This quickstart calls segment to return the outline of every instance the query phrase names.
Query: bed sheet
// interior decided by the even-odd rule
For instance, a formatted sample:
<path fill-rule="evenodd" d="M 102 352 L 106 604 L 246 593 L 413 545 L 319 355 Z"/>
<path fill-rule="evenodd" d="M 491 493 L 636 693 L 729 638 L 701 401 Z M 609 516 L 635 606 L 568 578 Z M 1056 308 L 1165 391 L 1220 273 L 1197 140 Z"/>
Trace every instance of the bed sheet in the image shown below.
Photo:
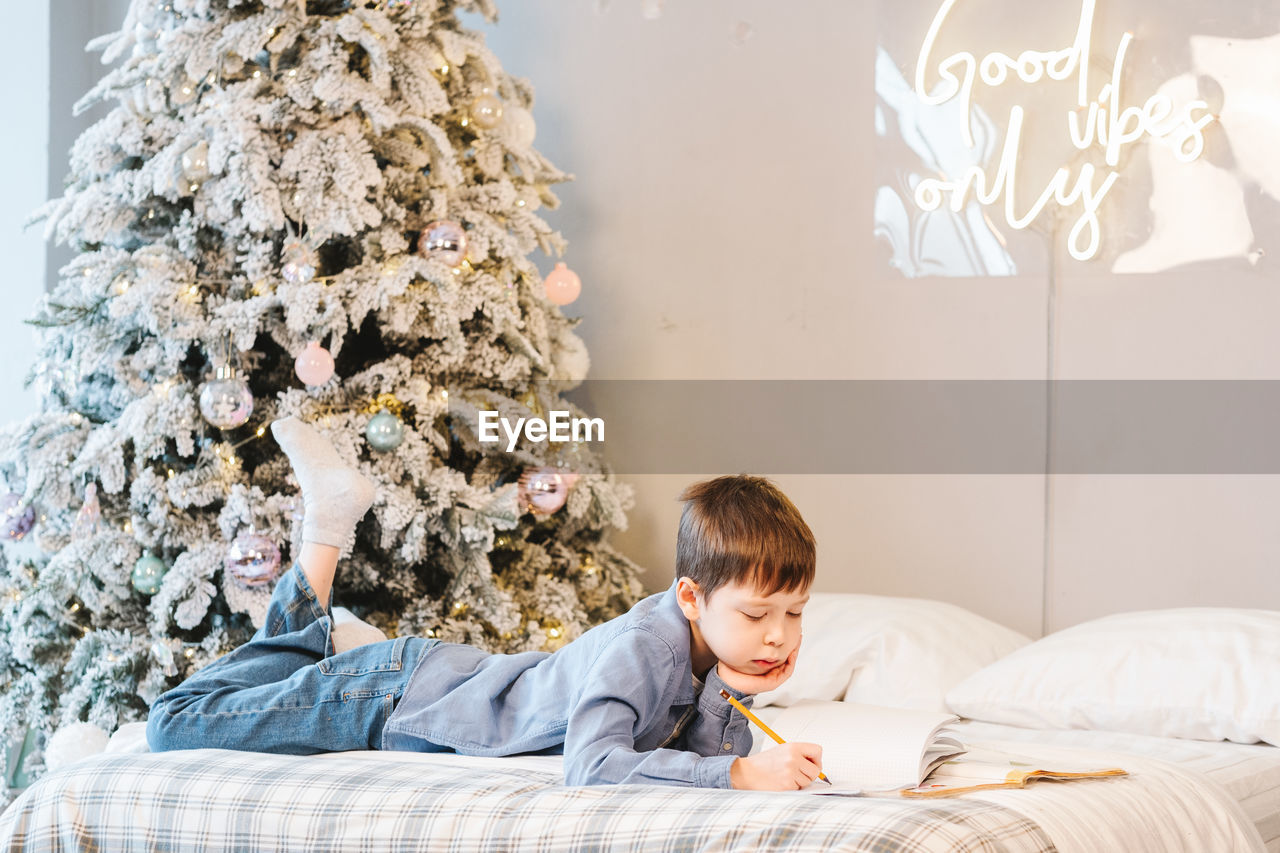
<path fill-rule="evenodd" d="M 560 758 L 477 759 L 458 755 L 365 752 L 302 757 L 216 750 L 194 750 L 153 754 L 100 754 L 48 775 L 22 794 L 0 818 L 0 849 L 12 851 L 111 850 L 501 851 L 738 851 L 896 851 L 900 853 L 1052 853 L 1054 845 L 1036 825 L 1016 811 L 988 802 L 954 800 L 923 804 L 901 799 L 821 798 L 804 795 L 647 785 L 568 787 L 561 784 Z"/>

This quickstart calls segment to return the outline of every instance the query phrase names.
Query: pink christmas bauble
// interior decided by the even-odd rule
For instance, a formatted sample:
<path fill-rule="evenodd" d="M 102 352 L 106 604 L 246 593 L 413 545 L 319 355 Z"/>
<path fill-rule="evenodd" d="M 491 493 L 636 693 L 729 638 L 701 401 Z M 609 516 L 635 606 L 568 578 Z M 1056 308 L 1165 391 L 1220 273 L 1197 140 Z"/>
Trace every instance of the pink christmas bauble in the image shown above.
<path fill-rule="evenodd" d="M 300 380 L 309 386 L 315 386 L 322 385 L 330 379 L 334 373 L 335 361 L 329 352 L 317 342 L 313 341 L 308 344 L 295 360 L 295 371 Z"/>
<path fill-rule="evenodd" d="M 551 272 L 545 278 L 544 285 L 548 299 L 554 303 L 563 306 L 571 303 L 579 296 L 581 289 L 581 282 L 579 276 L 575 273 L 563 262 L 559 262 Z"/>
<path fill-rule="evenodd" d="M 520 477 L 518 487 L 518 499 L 523 508 L 536 514 L 549 515 L 564 506 L 568 495 L 569 485 L 559 471 L 549 467 L 527 468 Z"/>
<path fill-rule="evenodd" d="M 460 265 L 467 253 L 467 240 L 464 227 L 459 223 L 449 220 L 436 220 L 425 225 L 418 239 L 417 250 L 420 255 L 426 258 L 434 258 L 451 267 Z"/>

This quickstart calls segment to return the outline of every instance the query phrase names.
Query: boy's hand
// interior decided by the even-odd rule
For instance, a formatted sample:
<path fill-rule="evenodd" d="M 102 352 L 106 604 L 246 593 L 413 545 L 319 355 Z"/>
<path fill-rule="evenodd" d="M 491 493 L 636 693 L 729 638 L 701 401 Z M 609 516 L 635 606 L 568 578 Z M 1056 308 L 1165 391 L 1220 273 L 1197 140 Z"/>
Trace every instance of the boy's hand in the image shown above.
<path fill-rule="evenodd" d="M 722 661 L 717 663 L 717 674 L 726 685 L 737 691 L 753 695 L 775 689 L 787 680 L 792 674 L 802 639 L 783 663 L 762 674 L 745 673 L 730 667 Z"/>
<path fill-rule="evenodd" d="M 734 789 L 759 790 L 797 790 L 808 786 L 821 772 L 821 748 L 818 744 L 799 742 L 789 742 L 760 752 L 753 756 L 737 759 L 730 768 L 731 782 Z"/>

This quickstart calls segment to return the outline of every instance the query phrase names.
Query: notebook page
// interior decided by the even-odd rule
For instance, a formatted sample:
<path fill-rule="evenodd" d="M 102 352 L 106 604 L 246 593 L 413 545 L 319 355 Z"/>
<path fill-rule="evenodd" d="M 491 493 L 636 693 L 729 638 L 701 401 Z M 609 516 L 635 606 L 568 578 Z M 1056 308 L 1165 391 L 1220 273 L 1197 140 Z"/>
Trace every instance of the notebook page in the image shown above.
<path fill-rule="evenodd" d="M 773 727 L 785 740 L 817 743 L 823 748 L 822 769 L 840 788 L 852 787 L 867 790 L 882 790 L 919 785 L 922 754 L 938 729 L 956 719 L 953 715 L 840 702 L 803 701 L 787 708 L 776 717 Z"/>
<path fill-rule="evenodd" d="M 1091 775 L 1112 773 L 1119 769 L 1062 760 L 1043 761 L 1024 755 L 986 748 L 972 748 L 966 755 L 950 760 L 939 766 L 933 775 L 940 781 L 960 780 L 976 783 L 1004 782 L 1032 774 L 1051 775 Z"/>
<path fill-rule="evenodd" d="M 953 736 L 949 728 L 943 727 L 937 731 L 933 740 L 926 749 L 921 759 L 917 775 L 922 780 L 926 778 L 940 766 L 949 760 L 963 755 L 966 751 L 965 746 Z"/>

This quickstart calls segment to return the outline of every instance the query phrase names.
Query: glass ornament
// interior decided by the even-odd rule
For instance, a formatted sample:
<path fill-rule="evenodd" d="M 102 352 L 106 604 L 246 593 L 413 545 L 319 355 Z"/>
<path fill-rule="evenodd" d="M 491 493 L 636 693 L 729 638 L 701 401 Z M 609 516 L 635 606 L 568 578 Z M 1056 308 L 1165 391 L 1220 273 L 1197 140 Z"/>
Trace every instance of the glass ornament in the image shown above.
<path fill-rule="evenodd" d="M 293 284 L 304 284 L 311 281 L 315 276 L 317 270 L 318 262 L 314 249 L 304 241 L 294 240 L 285 244 L 282 250 L 282 276 L 289 282 Z"/>
<path fill-rule="evenodd" d="M 200 183 L 207 179 L 210 175 L 208 163 L 208 145 L 206 141 L 202 140 L 183 153 L 181 160 L 182 171 L 185 178 L 194 183 Z"/>
<path fill-rule="evenodd" d="M 22 503 L 22 496 L 12 492 L 0 497 L 0 531 L 6 539 L 18 541 L 24 538 L 34 525 L 35 517 L 35 511 L 32 505 Z"/>
<path fill-rule="evenodd" d="M 536 135 L 536 123 L 531 113 L 525 108 L 515 105 L 508 105 L 504 108 L 501 122 L 502 128 L 513 146 L 519 149 L 527 149 L 531 147 Z"/>
<path fill-rule="evenodd" d="M 100 502 L 97 496 L 97 488 L 96 483 L 88 483 L 85 488 L 84 502 L 78 511 L 72 529 L 72 537 L 76 540 L 83 540 L 89 538 L 97 531 L 101 516 Z"/>
<path fill-rule="evenodd" d="M 544 280 L 544 286 L 548 300 L 558 305 L 562 306 L 572 303 L 580 295 L 581 283 L 579 276 L 575 273 L 563 262 L 559 262 Z"/>
<path fill-rule="evenodd" d="M 335 363 L 331 353 L 317 342 L 313 341 L 308 344 L 295 360 L 295 371 L 300 380 L 309 386 L 316 386 L 323 385 L 333 376 Z"/>
<path fill-rule="evenodd" d="M 518 481 L 518 498 L 521 505 L 525 510 L 536 514 L 549 515 L 562 508 L 567 500 L 569 485 L 560 472 L 550 467 L 526 468 Z"/>
<path fill-rule="evenodd" d="M 271 583 L 280 573 L 281 555 L 278 547 L 270 537 L 250 531 L 238 535 L 231 544 L 224 559 L 224 568 L 239 585 L 246 588 L 255 588 Z"/>
<path fill-rule="evenodd" d="M 254 406 L 254 397 L 246 381 L 235 374 L 235 369 L 228 364 L 216 368 L 215 378 L 205 383 L 202 387 L 199 398 L 199 407 L 204 418 L 212 425 L 223 430 L 232 429 L 243 425 L 251 416 Z"/>
<path fill-rule="evenodd" d="M 402 443 L 404 436 L 404 425 L 398 416 L 389 411 L 383 410 L 374 415 L 371 419 L 366 429 L 366 437 L 370 445 L 379 452 L 388 452 L 395 449 Z"/>
<path fill-rule="evenodd" d="M 437 259 L 448 266 L 458 266 L 466 255 L 467 241 L 464 228 L 458 223 L 450 220 L 438 220 L 427 224 L 423 229 L 418 239 L 417 250 L 422 257 Z"/>
<path fill-rule="evenodd" d="M 150 596 L 159 591 L 164 576 L 167 571 L 167 567 L 163 560 L 148 552 L 136 561 L 131 574 L 131 581 L 134 589 L 143 594 Z"/>
<path fill-rule="evenodd" d="M 180 80 L 170 88 L 169 95 L 171 102 L 178 105 L 185 105 L 195 100 L 198 92 L 199 84 L 184 75 L 182 75 Z"/>
<path fill-rule="evenodd" d="M 176 675 L 178 671 L 172 650 L 164 641 L 155 641 L 150 648 L 152 654 L 160 665 L 163 673 L 168 676 Z"/>
<path fill-rule="evenodd" d="M 504 110 L 501 100 L 489 92 L 484 92 L 472 101 L 470 109 L 471 120 L 478 126 L 485 129 L 492 129 L 498 126 L 502 121 Z"/>

